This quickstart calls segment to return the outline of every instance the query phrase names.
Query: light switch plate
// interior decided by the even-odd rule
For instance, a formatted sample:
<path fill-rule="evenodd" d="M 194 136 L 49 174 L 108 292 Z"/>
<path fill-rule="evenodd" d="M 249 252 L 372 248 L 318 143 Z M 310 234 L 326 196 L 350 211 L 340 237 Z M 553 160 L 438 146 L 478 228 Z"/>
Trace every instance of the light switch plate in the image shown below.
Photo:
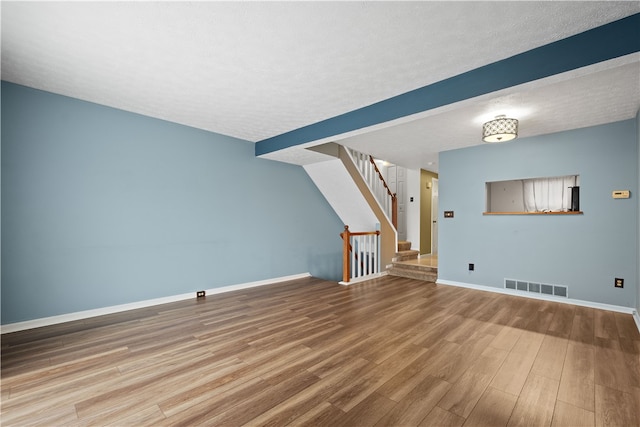
<path fill-rule="evenodd" d="M 628 190 L 616 190 L 612 192 L 612 197 L 615 199 L 626 199 L 630 198 L 630 191 Z"/>

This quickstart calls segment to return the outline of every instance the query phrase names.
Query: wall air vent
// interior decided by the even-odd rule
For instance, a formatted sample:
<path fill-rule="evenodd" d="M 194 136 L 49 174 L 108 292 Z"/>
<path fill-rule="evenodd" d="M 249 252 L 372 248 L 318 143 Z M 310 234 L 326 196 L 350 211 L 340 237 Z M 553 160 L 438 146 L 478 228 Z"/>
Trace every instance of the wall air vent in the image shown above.
<path fill-rule="evenodd" d="M 514 290 L 539 294 L 549 295 L 568 298 L 568 287 L 563 285 L 546 284 L 538 282 L 533 282 L 504 278 L 504 288 Z"/>

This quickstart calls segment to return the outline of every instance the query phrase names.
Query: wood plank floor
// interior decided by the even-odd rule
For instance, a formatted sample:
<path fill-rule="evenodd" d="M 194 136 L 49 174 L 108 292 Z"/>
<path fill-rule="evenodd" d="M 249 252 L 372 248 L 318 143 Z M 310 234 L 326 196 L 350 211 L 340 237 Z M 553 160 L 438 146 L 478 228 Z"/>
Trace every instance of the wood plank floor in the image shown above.
<path fill-rule="evenodd" d="M 289 425 L 342 426 L 640 426 L 640 335 L 630 315 L 446 286 L 409 279 L 387 276 L 347 287 L 312 278 L 245 290 L 10 334 L 2 335 L 1 420 L 2 426 L 27 425 L 151 425 L 280 426 Z"/>

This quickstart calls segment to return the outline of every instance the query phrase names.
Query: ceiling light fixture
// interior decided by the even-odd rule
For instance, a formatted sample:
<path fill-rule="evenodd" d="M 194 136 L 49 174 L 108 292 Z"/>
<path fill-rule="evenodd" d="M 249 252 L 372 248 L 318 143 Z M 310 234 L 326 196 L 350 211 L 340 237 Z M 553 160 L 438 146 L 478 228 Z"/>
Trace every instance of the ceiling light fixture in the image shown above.
<path fill-rule="evenodd" d="M 494 119 L 483 124 L 483 141 L 489 143 L 497 143 L 509 141 L 517 138 L 518 132 L 518 119 L 508 118 L 504 115 L 499 115 Z"/>

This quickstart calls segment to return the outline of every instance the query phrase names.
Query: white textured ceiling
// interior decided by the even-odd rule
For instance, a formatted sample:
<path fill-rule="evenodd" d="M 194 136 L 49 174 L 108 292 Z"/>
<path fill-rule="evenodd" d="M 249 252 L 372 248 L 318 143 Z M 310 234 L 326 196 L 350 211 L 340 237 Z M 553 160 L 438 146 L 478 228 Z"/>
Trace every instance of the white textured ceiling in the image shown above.
<path fill-rule="evenodd" d="M 2 79 L 7 81 L 253 141 L 264 139 L 350 111 L 639 12 L 640 2 L 157 2 L 1 2 L 2 25 Z M 640 105 L 638 55 L 608 65 L 576 72 L 429 112 L 414 121 L 345 139 L 343 143 L 405 166 L 437 169 L 437 151 L 479 143 L 479 115 L 494 114 L 497 107 L 521 108 L 521 137 L 632 118 Z M 300 146 L 269 157 L 306 163 Z M 460 131 L 453 136 L 449 130 L 451 123 Z"/>
<path fill-rule="evenodd" d="M 519 137 L 529 137 L 602 124 L 633 118 L 640 107 L 640 54 L 633 54 L 622 58 L 505 90 L 422 113 L 415 119 L 396 126 L 383 126 L 379 129 L 334 141 L 385 160 L 411 168 L 422 168 L 437 171 L 438 152 L 481 144 L 482 123 L 494 118 L 497 112 L 519 119 Z"/>

